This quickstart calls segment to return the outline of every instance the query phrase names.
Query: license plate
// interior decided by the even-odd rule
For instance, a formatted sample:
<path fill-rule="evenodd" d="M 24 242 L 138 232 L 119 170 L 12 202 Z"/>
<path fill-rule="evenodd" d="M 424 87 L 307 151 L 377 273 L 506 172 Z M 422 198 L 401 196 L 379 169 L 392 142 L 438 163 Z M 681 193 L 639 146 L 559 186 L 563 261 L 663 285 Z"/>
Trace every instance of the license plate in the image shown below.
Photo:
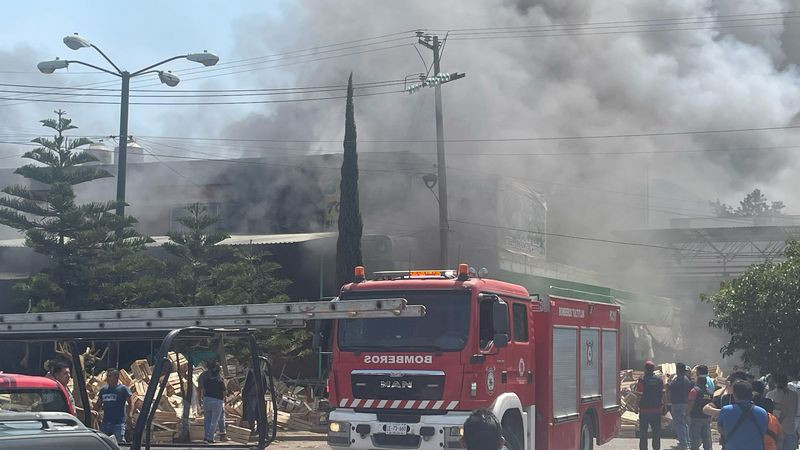
<path fill-rule="evenodd" d="M 407 434 L 408 430 L 408 425 L 399 423 L 389 423 L 385 425 L 385 433 L 389 435 L 403 435 Z"/>

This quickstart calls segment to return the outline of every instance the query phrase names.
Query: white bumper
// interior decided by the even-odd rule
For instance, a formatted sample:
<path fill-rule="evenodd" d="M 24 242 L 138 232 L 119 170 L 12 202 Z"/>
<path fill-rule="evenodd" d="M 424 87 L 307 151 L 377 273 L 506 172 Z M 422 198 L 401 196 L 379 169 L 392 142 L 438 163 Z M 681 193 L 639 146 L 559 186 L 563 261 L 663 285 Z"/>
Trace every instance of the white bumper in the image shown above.
<path fill-rule="evenodd" d="M 384 422 L 379 422 L 376 414 L 368 413 L 359 413 L 349 408 L 340 408 L 330 412 L 329 422 L 345 422 L 350 424 L 349 432 L 350 446 L 341 445 L 337 442 L 331 442 L 331 435 L 329 431 L 329 444 L 334 450 L 357 449 L 403 449 L 440 450 L 444 448 L 446 427 L 461 427 L 470 413 L 469 411 L 451 411 L 441 415 L 422 415 L 419 423 L 408 423 L 409 431 L 405 436 L 401 437 L 390 436 L 383 433 Z M 369 425 L 370 433 L 361 436 L 356 430 L 357 425 Z M 422 427 L 433 427 L 433 435 L 426 438 L 422 436 L 420 432 Z"/>

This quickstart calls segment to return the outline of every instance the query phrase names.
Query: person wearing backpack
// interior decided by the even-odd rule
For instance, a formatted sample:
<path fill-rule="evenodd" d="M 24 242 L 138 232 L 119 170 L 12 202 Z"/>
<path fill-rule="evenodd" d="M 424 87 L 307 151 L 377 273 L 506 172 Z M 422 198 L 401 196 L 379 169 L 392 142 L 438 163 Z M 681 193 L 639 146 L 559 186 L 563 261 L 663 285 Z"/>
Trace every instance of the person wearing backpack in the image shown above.
<path fill-rule="evenodd" d="M 645 374 L 637 381 L 636 392 L 639 398 L 639 436 L 640 442 L 639 446 L 640 450 L 648 450 L 647 438 L 648 436 L 648 428 L 652 429 L 652 446 L 653 450 L 660 450 L 661 442 L 660 436 L 661 428 L 661 418 L 664 413 L 664 398 L 665 386 L 663 377 L 655 376 L 655 366 L 653 362 L 649 360 L 645 362 Z"/>
<path fill-rule="evenodd" d="M 764 439 L 769 421 L 767 412 L 762 408 L 754 405 L 752 401 L 752 385 L 745 381 L 739 381 L 733 387 L 734 404 L 724 406 L 720 412 L 718 420 L 718 428 L 725 438 L 724 450 L 764 450 Z"/>
<path fill-rule="evenodd" d="M 694 386 L 688 395 L 688 407 L 690 419 L 690 450 L 699 450 L 702 444 L 704 450 L 712 450 L 711 425 L 711 417 L 703 413 L 704 406 L 710 403 L 712 399 L 713 392 L 708 390 L 707 376 L 699 375 Z"/>

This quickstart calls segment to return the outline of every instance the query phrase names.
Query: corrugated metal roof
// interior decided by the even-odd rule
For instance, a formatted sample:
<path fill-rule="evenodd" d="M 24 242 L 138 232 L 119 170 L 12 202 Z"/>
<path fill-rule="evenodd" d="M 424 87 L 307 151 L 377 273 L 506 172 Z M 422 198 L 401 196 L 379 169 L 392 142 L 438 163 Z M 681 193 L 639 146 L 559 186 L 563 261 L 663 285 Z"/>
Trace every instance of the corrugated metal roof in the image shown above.
<path fill-rule="evenodd" d="M 231 235 L 231 237 L 222 241 L 219 245 L 262 245 L 291 244 L 336 237 L 337 233 L 333 232 L 319 232 L 315 233 L 277 234 L 243 235 Z M 25 239 L 20 238 L 18 239 L 10 239 L 0 240 L 0 247 L 17 248 L 25 247 Z M 169 241 L 168 236 L 152 236 L 154 242 L 147 245 L 151 247 L 159 246 Z"/>

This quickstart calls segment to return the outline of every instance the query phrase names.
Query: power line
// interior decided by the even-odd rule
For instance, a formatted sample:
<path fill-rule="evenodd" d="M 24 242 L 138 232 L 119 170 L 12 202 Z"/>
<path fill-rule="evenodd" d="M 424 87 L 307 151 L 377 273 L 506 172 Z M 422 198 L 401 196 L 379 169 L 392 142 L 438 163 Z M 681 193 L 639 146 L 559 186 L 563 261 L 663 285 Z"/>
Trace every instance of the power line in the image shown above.
<path fill-rule="evenodd" d="M 673 20 L 663 19 L 615 22 L 603 22 L 584 24 L 557 24 L 535 25 L 516 27 L 508 27 L 486 28 L 481 30 L 459 29 L 448 30 L 452 36 L 475 35 L 489 35 L 521 33 L 596 30 L 617 29 L 651 27 L 664 27 L 684 25 L 713 24 L 740 22 L 754 22 L 770 20 L 780 20 L 800 17 L 796 12 L 781 14 L 760 14 L 745 16 L 716 17 L 712 16 L 692 19 L 677 19 Z"/>
<path fill-rule="evenodd" d="M 347 88 L 348 84 L 337 84 L 335 85 L 326 85 L 274 88 L 270 88 L 206 89 L 191 90 L 175 89 L 131 89 L 130 92 L 176 93 L 210 93 L 249 92 L 262 92 L 285 91 L 326 89 Z M 0 87 L 7 87 L 39 89 L 72 90 L 98 92 L 114 92 L 119 93 L 121 89 L 115 88 L 100 88 L 42 85 L 0 83 Z M 354 88 L 392 83 L 402 84 L 406 80 L 400 79 L 353 83 Z"/>
<path fill-rule="evenodd" d="M 292 99 L 270 100 L 234 101 L 202 102 L 130 102 L 129 105 L 152 106 L 192 106 L 215 105 L 235 105 L 258 104 L 281 103 L 291 103 L 328 100 L 343 99 L 348 96 L 336 96 Z M 82 104 L 92 104 L 119 105 L 119 102 L 107 101 L 62 100 L 58 99 L 24 98 L 23 101 L 51 103 Z M 379 92 L 360 94 L 354 94 L 353 97 L 367 97 L 379 95 L 403 93 L 402 89 L 398 91 L 394 91 Z M 19 98 L 0 97 L 0 100 L 19 100 Z"/>
<path fill-rule="evenodd" d="M 398 45 L 369 49 L 353 52 L 293 62 L 289 63 L 241 70 L 228 73 L 216 74 L 187 78 L 183 78 L 182 81 L 187 81 L 248 72 L 254 71 L 288 66 L 313 62 L 379 51 L 387 50 L 404 47 L 413 44 L 408 43 Z M 0 98 L 0 100 L 21 100 L 15 103 L 6 103 L 0 104 L 0 106 L 13 106 L 27 103 L 33 100 L 19 97 L 15 98 Z M 117 80 L 106 81 L 86 84 L 78 87 L 98 86 L 116 84 Z M 191 69 L 181 73 L 186 73 L 191 74 L 200 71 L 206 73 L 217 69 Z M 132 84 L 146 83 L 150 81 L 145 79 L 132 80 Z M 66 94 L 57 94 L 64 98 L 70 98 L 75 96 L 75 94 Z M 143 85 L 146 86 L 156 86 L 161 85 L 158 83 Z M 300 55 L 299 57 L 312 55 Z M 226 69 L 230 69 L 235 67 L 227 67 Z M 342 51 L 347 49 L 338 49 Z"/>
<path fill-rule="evenodd" d="M 800 125 L 787 125 L 785 126 L 756 127 L 697 130 L 689 130 L 618 134 L 578 135 L 548 136 L 509 138 L 511 137 L 483 138 L 467 138 L 445 139 L 445 142 L 461 143 L 482 142 L 517 142 L 540 141 L 576 140 L 605 139 L 690 135 L 715 134 L 746 132 L 768 131 L 798 129 Z M 278 139 L 256 138 L 224 138 L 202 137 L 168 136 L 147 135 L 142 137 L 170 140 L 224 141 L 237 142 L 285 142 L 304 143 L 341 142 L 338 140 Z M 434 143 L 436 139 L 371 139 L 369 140 L 358 140 L 357 143 Z"/>
<path fill-rule="evenodd" d="M 800 24 L 800 22 L 784 22 L 782 21 L 778 23 L 758 24 L 719 26 L 697 27 L 682 28 L 660 29 L 628 30 L 588 32 L 564 33 L 538 34 L 523 34 L 495 36 L 468 36 L 462 37 L 456 36 L 449 38 L 453 40 L 468 40 L 507 39 L 552 37 L 573 36 L 607 35 L 624 34 L 655 33 L 667 32 L 684 31 L 716 30 L 746 28 L 784 26 Z"/>
<path fill-rule="evenodd" d="M 449 31 L 453 32 L 494 30 L 505 29 L 521 29 L 535 27 L 562 26 L 586 26 L 635 23 L 647 23 L 671 21 L 683 21 L 713 19 L 723 19 L 741 17 L 764 16 L 770 16 L 790 14 L 794 14 L 799 11 L 788 10 L 786 11 L 743 13 L 724 15 L 700 16 L 679 17 L 667 18 L 640 19 L 609 21 L 570 23 L 562 24 L 534 25 L 503 27 L 468 28 L 454 29 L 424 29 L 424 31 L 435 31 L 444 32 Z"/>
<path fill-rule="evenodd" d="M 284 95 L 303 94 L 346 91 L 347 87 L 332 87 L 330 88 L 296 88 L 264 89 L 257 91 L 230 91 L 218 90 L 217 93 L 206 92 L 202 93 L 184 92 L 171 92 L 163 90 L 153 90 L 159 94 L 143 93 L 145 94 L 131 93 L 130 98 L 196 98 L 239 97 L 275 96 Z M 358 86 L 354 86 L 354 90 L 376 89 L 384 87 L 391 87 L 404 85 L 404 81 L 389 81 Z M 45 92 L 34 90 L 4 89 L 0 89 L 0 93 L 15 93 L 41 95 L 66 95 L 58 92 Z M 120 93 L 110 94 L 106 93 L 84 92 L 69 93 L 70 96 L 89 97 L 107 97 L 118 98 Z"/>

